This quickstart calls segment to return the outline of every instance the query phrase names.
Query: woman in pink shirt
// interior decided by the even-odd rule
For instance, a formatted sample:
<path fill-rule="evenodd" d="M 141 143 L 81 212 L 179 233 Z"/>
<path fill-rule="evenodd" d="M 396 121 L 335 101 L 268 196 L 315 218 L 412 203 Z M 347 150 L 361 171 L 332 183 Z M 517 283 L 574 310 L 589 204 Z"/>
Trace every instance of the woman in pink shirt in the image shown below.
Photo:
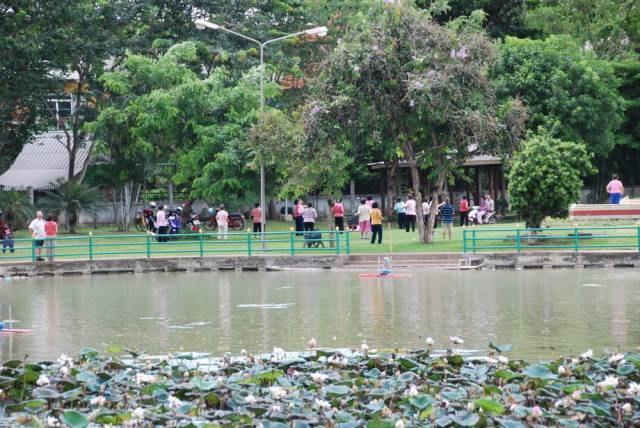
<path fill-rule="evenodd" d="M 45 241 L 46 249 L 46 254 L 49 262 L 52 262 L 53 260 L 55 249 L 55 240 L 57 236 L 58 230 L 58 226 L 54 219 L 53 215 L 49 215 L 46 222 L 45 221 L 44 228 L 46 237 Z"/>
<path fill-rule="evenodd" d="M 157 237 L 158 242 L 167 242 L 168 238 L 167 235 L 169 231 L 169 224 L 166 215 L 165 211 L 167 207 L 162 205 L 158 211 L 157 210 L 156 217 L 156 224 L 158 228 L 158 239 Z"/>
<path fill-rule="evenodd" d="M 417 212 L 416 211 L 416 201 L 414 200 L 412 195 L 409 195 L 406 203 L 405 204 L 405 211 L 406 209 L 405 218 L 406 232 L 409 232 L 410 226 L 412 232 L 415 231 L 416 219 Z"/>
<path fill-rule="evenodd" d="M 254 234 L 261 232 L 261 223 L 262 211 L 259 203 L 255 203 L 254 208 L 251 212 L 250 214 L 253 219 L 253 230 Z M 295 205 L 294 207 L 294 212 L 295 210 Z"/>
<path fill-rule="evenodd" d="M 610 204 L 619 204 L 622 195 L 624 190 L 623 185 L 619 178 L 617 174 L 614 174 L 611 181 L 607 185 L 606 189 L 609 194 L 609 200 Z"/>

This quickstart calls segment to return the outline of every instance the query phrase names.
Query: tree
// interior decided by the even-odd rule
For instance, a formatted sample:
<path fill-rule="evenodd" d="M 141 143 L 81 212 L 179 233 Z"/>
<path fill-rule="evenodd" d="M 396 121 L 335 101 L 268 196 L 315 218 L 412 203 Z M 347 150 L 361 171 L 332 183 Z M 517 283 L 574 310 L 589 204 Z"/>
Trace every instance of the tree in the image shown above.
<path fill-rule="evenodd" d="M 80 214 L 83 210 L 86 213 L 95 215 L 102 204 L 101 194 L 98 188 L 87 186 L 84 182 L 58 180 L 56 190 L 47 192 L 45 196 L 40 202 L 47 211 L 54 211 L 60 213 L 65 213 L 70 233 L 75 234 Z"/>
<path fill-rule="evenodd" d="M 584 142 L 589 150 L 597 154 L 606 155 L 612 148 L 615 142 L 615 132 L 621 123 L 623 116 L 623 101 L 618 93 L 612 69 L 609 65 L 599 60 L 592 54 L 583 51 L 571 38 L 564 36 L 552 36 L 544 40 L 538 40 L 507 38 L 501 47 L 502 54 L 499 62 L 493 70 L 497 95 L 502 98 L 520 97 L 527 111 L 527 129 L 533 131 L 541 127 L 551 130 L 554 136 L 569 141 Z"/>
<path fill-rule="evenodd" d="M 421 169 L 429 169 L 429 179 L 435 184 L 433 195 L 436 200 L 453 170 L 476 151 L 487 150 L 490 143 L 497 140 L 498 124 L 495 99 L 486 74 L 496 55 L 492 44 L 480 28 L 481 14 L 457 21 L 448 27 L 440 26 L 432 20 L 428 11 L 417 10 L 410 2 L 370 2 L 370 11 L 366 16 L 361 14 L 348 29 L 343 39 L 321 65 L 319 75 L 313 86 L 312 106 L 307 120 L 311 128 L 318 126 L 324 128 L 323 133 L 313 129 L 312 134 L 321 138 L 316 145 L 339 142 L 346 146 L 351 145 L 354 154 L 378 149 L 389 156 L 384 160 L 404 159 L 410 165 L 413 189 L 418 205 L 418 225 L 423 242 L 431 242 L 436 203 L 429 227 L 423 228 L 421 202 Z"/>
<path fill-rule="evenodd" d="M 531 135 L 524 143 L 522 149 L 515 154 L 511 168 L 508 175 L 508 189 L 510 197 L 510 208 L 525 220 L 527 228 L 539 228 L 544 218 L 549 217 L 562 218 L 567 216 L 569 205 L 576 202 L 579 198 L 583 183 L 582 178 L 586 175 L 593 172 L 591 161 L 592 156 L 584 144 L 560 140 L 543 133 L 539 135 Z"/>
<path fill-rule="evenodd" d="M 9 225 L 12 230 L 16 230 L 19 228 L 24 226 L 33 215 L 33 207 L 28 195 L 24 192 L 12 191 L 0 191 L 0 210 L 2 213 L 4 219 Z"/>

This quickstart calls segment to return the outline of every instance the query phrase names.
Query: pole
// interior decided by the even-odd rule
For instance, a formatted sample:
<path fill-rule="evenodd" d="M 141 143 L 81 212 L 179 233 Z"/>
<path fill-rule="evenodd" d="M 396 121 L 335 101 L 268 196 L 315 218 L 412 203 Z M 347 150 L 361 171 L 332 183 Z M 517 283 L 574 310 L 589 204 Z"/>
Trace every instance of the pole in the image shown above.
<path fill-rule="evenodd" d="M 260 196 L 261 218 L 261 233 L 262 249 L 265 250 L 266 248 L 265 238 L 266 214 L 265 168 L 263 155 L 259 152 L 260 164 Z M 264 54 L 264 50 L 265 44 L 261 42 L 260 47 L 260 104 L 259 123 L 261 136 L 263 134 L 264 116 L 264 77 L 265 73 Z"/>

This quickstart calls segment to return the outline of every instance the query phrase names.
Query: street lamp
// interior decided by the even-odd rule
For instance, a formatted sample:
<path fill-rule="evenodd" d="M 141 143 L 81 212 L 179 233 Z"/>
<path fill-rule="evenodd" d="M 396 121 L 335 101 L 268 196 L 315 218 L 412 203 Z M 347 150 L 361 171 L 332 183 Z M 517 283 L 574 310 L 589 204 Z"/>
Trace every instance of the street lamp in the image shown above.
<path fill-rule="evenodd" d="M 323 38 L 328 32 L 327 26 L 317 27 L 290 34 L 262 42 L 222 26 L 203 19 L 199 19 L 194 22 L 196 28 L 200 30 L 209 29 L 223 31 L 254 43 L 260 45 L 260 105 L 259 122 L 261 134 L 263 129 L 264 113 L 264 76 L 265 72 L 264 61 L 264 49 L 266 45 L 286 39 L 302 35 L 315 35 Z M 264 237 L 264 233 L 266 221 L 265 170 L 263 156 L 259 152 L 260 170 L 260 196 L 261 218 L 261 233 L 263 249 L 265 245 Z"/>

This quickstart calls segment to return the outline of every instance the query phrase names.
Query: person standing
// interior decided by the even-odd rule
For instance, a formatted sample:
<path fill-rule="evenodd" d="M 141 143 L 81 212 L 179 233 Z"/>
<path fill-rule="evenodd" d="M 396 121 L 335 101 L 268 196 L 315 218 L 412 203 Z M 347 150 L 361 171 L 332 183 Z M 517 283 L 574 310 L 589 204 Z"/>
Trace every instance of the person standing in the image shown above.
<path fill-rule="evenodd" d="M 606 190 L 609 194 L 609 204 L 620 204 L 621 197 L 624 191 L 624 187 L 617 174 L 613 174 L 612 179 L 606 186 Z"/>
<path fill-rule="evenodd" d="M 46 222 L 44 226 L 46 237 L 45 246 L 46 244 L 46 253 L 48 261 L 51 262 L 53 261 L 55 249 L 55 241 L 57 237 L 58 231 L 58 225 L 55 221 L 53 215 L 49 215 Z"/>
<path fill-rule="evenodd" d="M 258 202 L 256 202 L 253 209 L 250 214 L 253 220 L 253 233 L 256 234 L 263 231 L 261 226 L 262 226 L 261 222 L 262 212 L 260 205 Z M 295 206 L 294 209 L 295 211 Z"/>
<path fill-rule="evenodd" d="M 467 226 L 468 226 L 469 203 L 465 194 L 464 196 L 463 194 L 462 198 L 459 203 L 460 227 Z"/>
<path fill-rule="evenodd" d="M 425 199 L 422 203 L 423 223 L 425 228 L 427 227 L 431 206 L 430 202 Z"/>
<path fill-rule="evenodd" d="M 410 232 L 410 227 L 412 232 L 415 231 L 416 219 L 416 201 L 414 200 L 412 195 L 409 195 L 406 203 L 405 204 L 406 211 L 405 224 L 405 228 L 406 232 Z"/>
<path fill-rule="evenodd" d="M 313 208 L 312 203 L 309 202 L 304 210 L 302 215 L 303 219 L 304 231 L 314 231 L 315 220 L 317 217 L 317 211 Z"/>
<path fill-rule="evenodd" d="M 454 216 L 454 208 L 451 204 L 449 198 L 446 198 L 444 204 L 440 207 L 440 211 L 442 220 L 443 240 L 447 238 L 447 234 L 450 241 L 452 238 L 452 232 Z"/>
<path fill-rule="evenodd" d="M 37 211 L 36 217 L 30 224 L 28 228 L 31 233 L 34 240 L 35 253 L 36 257 L 36 261 L 44 261 L 41 255 L 43 245 L 46 238 L 46 233 L 44 227 L 45 223 L 42 211 Z"/>
<path fill-rule="evenodd" d="M 345 211 L 341 199 L 338 199 L 331 208 L 331 211 L 334 217 L 335 228 L 340 231 L 344 231 L 344 217 Z"/>
<path fill-rule="evenodd" d="M 370 213 L 371 219 L 371 228 L 372 234 L 370 243 L 374 244 L 377 236 L 378 241 L 378 245 L 382 243 L 382 237 L 383 229 L 382 224 L 383 216 L 381 211 L 378 207 L 378 203 L 374 202 L 372 205 L 371 214 Z"/>
<path fill-rule="evenodd" d="M 296 236 L 301 236 L 304 229 L 304 224 L 303 215 L 304 208 L 301 200 L 293 200 L 293 215 L 295 224 Z"/>
<path fill-rule="evenodd" d="M 480 196 L 480 203 L 476 213 L 476 220 L 478 224 L 482 224 L 483 218 L 486 215 L 487 211 L 487 204 L 484 196 Z"/>
<path fill-rule="evenodd" d="M 396 212 L 398 220 L 398 223 L 399 229 L 403 229 L 406 219 L 406 206 L 404 201 L 402 201 L 402 198 L 397 198 L 397 201 L 394 207 L 394 211 Z"/>
<path fill-rule="evenodd" d="M 367 239 L 370 230 L 371 208 L 367 203 L 367 199 L 361 198 L 361 204 L 358 208 L 357 212 L 359 229 L 361 234 L 361 239 Z"/>
<path fill-rule="evenodd" d="M 4 232 L 2 240 L 2 244 L 3 246 L 2 251 L 3 255 L 7 249 L 11 252 L 9 253 L 13 253 L 15 252 L 14 243 L 14 239 L 11 230 L 8 225 L 7 223 L 4 227 Z"/>
<path fill-rule="evenodd" d="M 158 230 L 158 239 L 157 237 L 158 242 L 167 242 L 168 238 L 167 236 L 169 229 L 169 224 L 166 215 L 165 211 L 167 207 L 161 205 L 156 214 L 156 223 Z"/>
<path fill-rule="evenodd" d="M 227 240 L 228 238 L 228 213 L 225 209 L 225 205 L 220 205 L 219 209 L 216 215 L 216 219 L 218 231 L 218 240 L 222 239 Z"/>

